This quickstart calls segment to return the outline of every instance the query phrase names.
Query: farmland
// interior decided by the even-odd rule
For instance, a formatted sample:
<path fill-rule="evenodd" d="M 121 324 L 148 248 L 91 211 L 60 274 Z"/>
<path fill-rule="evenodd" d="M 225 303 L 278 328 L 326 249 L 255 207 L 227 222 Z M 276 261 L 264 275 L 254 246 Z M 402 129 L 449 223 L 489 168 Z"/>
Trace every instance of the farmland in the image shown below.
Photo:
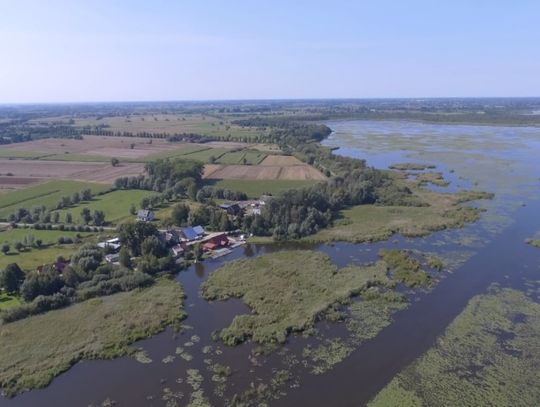
<path fill-rule="evenodd" d="M 106 185 L 86 182 L 69 181 L 52 181 L 29 187 L 29 188 L 13 191 L 2 196 L 0 207 L 0 219 L 6 219 L 8 215 L 14 212 L 17 208 L 21 207 L 30 208 L 43 205 L 48 208 L 54 208 L 61 197 L 75 193 L 87 188 L 91 189 L 92 193 L 98 193 L 108 190 L 110 187 Z"/>
<path fill-rule="evenodd" d="M 323 174 L 316 169 L 300 161 L 296 158 L 291 156 L 275 155 L 269 155 L 261 161 L 259 165 L 230 165 L 210 164 L 205 166 L 204 177 L 210 179 L 228 179 L 265 180 L 293 180 L 316 181 L 325 180 L 326 178 Z"/>
<path fill-rule="evenodd" d="M 97 162 L 63 161 L 29 160 L 6 160 L 4 159 L 0 161 L 0 173 L 5 174 L 10 173 L 14 177 L 27 179 L 27 182 L 42 181 L 49 179 L 60 179 L 86 181 L 106 183 L 111 184 L 117 178 L 123 176 L 132 176 L 142 174 L 145 166 L 141 163 L 124 163 L 115 167 L 111 166 L 110 162 Z M 11 176 L 0 178 L 6 184 L 0 184 L 0 187 L 10 187 L 9 180 Z"/>

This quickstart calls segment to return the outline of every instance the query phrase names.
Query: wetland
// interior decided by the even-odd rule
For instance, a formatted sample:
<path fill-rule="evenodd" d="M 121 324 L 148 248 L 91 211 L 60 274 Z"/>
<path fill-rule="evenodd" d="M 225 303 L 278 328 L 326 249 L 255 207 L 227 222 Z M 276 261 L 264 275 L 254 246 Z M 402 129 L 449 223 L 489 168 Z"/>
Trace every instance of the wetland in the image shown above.
<path fill-rule="evenodd" d="M 129 316 L 107 309 L 111 323 L 121 317 L 127 328 L 137 332 L 137 321 L 149 313 L 156 315 L 155 335 L 128 346 L 124 343 L 111 345 L 105 340 L 80 343 L 80 357 L 37 368 L 38 378 L 27 372 L 2 377 L 3 389 L 9 396 L 28 387 L 49 386 L 0 400 L 0 406 L 51 406 L 148 405 L 155 406 L 256 405 L 283 406 L 436 405 L 447 399 L 446 405 L 534 405 L 539 399 L 537 372 L 533 368 L 540 358 L 537 348 L 539 308 L 540 251 L 524 240 L 534 238 L 540 227 L 538 192 L 539 169 L 536 160 L 540 145 L 537 128 L 430 124 L 401 121 L 376 121 L 340 120 L 326 123 L 334 131 L 322 144 L 335 149 L 333 153 L 367 160 L 367 164 L 383 169 L 395 168 L 397 176 L 425 206 L 360 205 L 345 209 L 331 227 L 296 242 L 244 245 L 225 257 L 194 264 L 177 275 L 174 290 L 146 297 L 148 304 L 159 299 L 160 304 L 132 312 Z M 39 324 L 53 323 L 45 318 L 82 318 L 84 303 L 16 323 L 39 332 Z M 20 349 L 3 349 L 14 366 L 23 355 Z M 163 327 L 186 317 L 178 329 Z M 67 340 L 59 328 L 54 342 Z M 22 375 L 36 381 L 38 385 L 18 380 Z M 68 338 L 86 337 L 84 333 L 74 332 Z M 51 381 L 50 370 L 63 373 Z M 131 294 L 121 293 L 109 298 L 126 298 Z M 2 327 L 2 345 L 9 333 Z M 132 340 L 150 335 L 131 335 Z M 26 335 L 32 341 L 38 335 Z"/>

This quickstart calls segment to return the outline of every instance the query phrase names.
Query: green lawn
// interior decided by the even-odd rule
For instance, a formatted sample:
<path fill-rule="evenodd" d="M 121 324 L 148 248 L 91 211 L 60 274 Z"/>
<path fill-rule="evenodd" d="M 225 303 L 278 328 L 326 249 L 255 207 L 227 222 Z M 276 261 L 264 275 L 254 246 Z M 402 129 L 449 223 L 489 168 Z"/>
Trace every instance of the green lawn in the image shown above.
<path fill-rule="evenodd" d="M 73 223 L 82 223 L 80 215 L 82 209 L 86 207 L 92 211 L 101 210 L 105 212 L 105 220 L 109 223 L 115 224 L 126 218 L 133 217 L 129 212 L 132 202 L 138 209 L 142 198 L 156 194 L 155 192 L 142 190 L 117 190 L 106 194 L 94 197 L 92 201 L 83 203 L 73 207 L 64 209 L 60 211 L 60 219 L 62 222 L 65 218 L 65 213 L 70 212 L 73 217 Z"/>
<path fill-rule="evenodd" d="M 3 310 L 19 305 L 21 303 L 18 297 L 13 296 L 6 293 L 0 293 L 0 311 Z"/>
<path fill-rule="evenodd" d="M 276 195 L 284 191 L 291 189 L 297 189 L 312 185 L 320 181 L 304 180 L 218 180 L 214 185 L 218 187 L 225 188 L 236 191 L 245 192 L 249 198 L 258 198 L 262 195 L 267 194 Z"/>
<path fill-rule="evenodd" d="M 52 181 L 3 194 L 0 200 L 0 219 L 4 220 L 19 207 L 23 207 L 30 210 L 32 207 L 44 205 L 48 208 L 52 208 L 56 206 L 61 197 L 66 195 L 71 196 L 74 192 L 79 192 L 87 188 L 91 189 L 93 193 L 106 190 L 112 188 L 108 185 L 86 182 L 70 181 L 64 180 L 62 181 Z"/>
<path fill-rule="evenodd" d="M 25 236 L 29 235 L 33 235 L 35 239 L 42 239 L 43 245 L 56 244 L 58 237 L 62 236 L 74 238 L 79 233 L 83 237 L 91 235 L 91 233 L 54 230 L 37 230 L 29 228 L 17 228 L 15 229 L 11 229 L 7 231 L 0 231 L 0 243 L 7 242 L 12 245 L 16 242 L 22 241 Z M 12 247 L 12 253 L 16 250 Z"/>
<path fill-rule="evenodd" d="M 25 271 L 35 270 L 39 266 L 45 264 L 49 264 L 53 262 L 60 256 L 67 258 L 76 250 L 76 245 L 64 245 L 60 246 L 51 246 L 40 249 L 33 249 L 20 253 L 12 250 L 9 255 L 0 254 L 0 269 L 5 268 L 7 264 L 16 263 Z"/>

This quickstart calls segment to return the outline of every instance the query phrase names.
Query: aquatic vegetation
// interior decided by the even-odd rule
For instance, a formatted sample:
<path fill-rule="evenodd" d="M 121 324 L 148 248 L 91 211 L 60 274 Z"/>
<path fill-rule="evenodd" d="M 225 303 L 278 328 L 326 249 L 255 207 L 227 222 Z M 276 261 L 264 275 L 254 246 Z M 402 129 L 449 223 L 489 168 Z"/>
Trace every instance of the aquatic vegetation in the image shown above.
<path fill-rule="evenodd" d="M 295 251 L 272 253 L 252 259 L 245 259 L 228 262 L 210 275 L 202 286 L 202 296 L 208 300 L 224 300 L 231 297 L 241 298 L 252 310 L 253 314 L 236 316 L 230 326 L 224 329 L 220 335 L 225 344 L 233 345 L 251 338 L 257 343 L 283 343 L 289 333 L 295 331 L 300 332 L 313 326 L 315 320 L 334 304 L 343 302 L 372 286 L 390 284 L 384 263 L 364 267 L 350 266 L 338 269 L 324 253 L 309 251 Z"/>
<path fill-rule="evenodd" d="M 167 364 L 174 362 L 175 358 L 175 356 L 171 355 L 169 355 L 167 356 L 162 359 L 162 363 Z"/>
<path fill-rule="evenodd" d="M 412 256 L 410 252 L 406 250 L 394 249 L 380 249 L 379 255 L 388 265 L 393 274 L 393 278 L 409 287 L 420 286 L 426 286 L 430 284 L 431 280 L 431 276 L 426 272 L 422 270 L 420 261 Z"/>
<path fill-rule="evenodd" d="M 443 174 L 439 172 L 423 172 L 414 174 L 416 182 L 420 185 L 424 185 L 430 183 L 438 186 L 445 187 L 449 185 L 450 183 L 444 179 Z"/>
<path fill-rule="evenodd" d="M 438 257 L 434 255 L 428 255 L 426 259 L 427 261 L 427 266 L 437 271 L 442 271 L 442 270 L 444 266 L 444 262 Z"/>
<path fill-rule="evenodd" d="M 186 317 L 183 308 L 183 288 L 173 279 L 158 279 L 154 285 L 148 288 L 121 293 L 90 300 L 44 314 L 30 317 L 0 327 L 0 386 L 7 396 L 12 396 L 27 389 L 45 387 L 53 378 L 66 370 L 79 360 L 112 358 L 135 352 L 129 345 L 137 340 L 151 336 L 163 330 L 166 326 L 177 324 Z"/>
<path fill-rule="evenodd" d="M 530 406 L 537 405 L 540 398 L 540 389 L 537 385 L 540 381 L 540 349 L 537 344 L 540 333 L 540 304 L 531 300 L 523 293 L 517 290 L 493 288 L 490 293 L 474 297 L 463 312 L 455 319 L 431 349 L 396 376 L 388 386 L 379 393 L 369 405 L 370 407 L 389 406 L 437 406 L 441 405 L 456 406 Z"/>
<path fill-rule="evenodd" d="M 402 171 L 420 171 L 428 169 L 433 169 L 437 167 L 434 165 L 429 164 L 413 163 L 396 163 L 398 164 L 393 164 L 388 167 L 391 169 Z"/>
<path fill-rule="evenodd" d="M 136 352 L 135 352 L 133 356 L 137 362 L 145 364 L 148 364 L 153 362 L 151 358 L 148 356 L 147 352 L 141 349 Z"/>
<path fill-rule="evenodd" d="M 538 248 L 540 248 L 540 240 L 538 239 L 526 239 L 525 242 L 526 243 Z"/>
<path fill-rule="evenodd" d="M 202 387 L 201 388 L 204 379 L 199 370 L 195 369 L 188 369 L 186 382 L 191 386 L 193 390 L 190 395 L 190 399 L 187 405 L 189 407 L 210 407 L 210 403 L 204 394 Z"/>
<path fill-rule="evenodd" d="M 311 373 L 315 374 L 319 374 L 323 373 L 342 361 L 354 350 L 354 347 L 343 340 L 339 338 L 333 338 L 327 340 L 322 344 L 315 347 L 308 346 L 303 351 L 302 357 L 309 359 L 309 365 L 311 368 Z"/>

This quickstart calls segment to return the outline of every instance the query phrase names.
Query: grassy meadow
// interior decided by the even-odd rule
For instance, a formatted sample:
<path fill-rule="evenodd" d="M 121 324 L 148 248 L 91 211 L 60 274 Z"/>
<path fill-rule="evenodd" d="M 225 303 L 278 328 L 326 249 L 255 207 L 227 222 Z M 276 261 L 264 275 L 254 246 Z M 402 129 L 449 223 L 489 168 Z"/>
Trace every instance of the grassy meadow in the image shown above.
<path fill-rule="evenodd" d="M 73 223 L 78 224 L 82 224 L 82 220 L 80 214 L 83 208 L 88 208 L 92 212 L 99 210 L 103 211 L 106 215 L 105 219 L 108 224 L 116 224 L 121 221 L 128 218 L 134 218 L 129 211 L 131 204 L 135 205 L 138 210 L 141 200 L 145 197 L 157 194 L 153 191 L 139 190 L 117 190 L 105 194 L 93 197 L 91 201 L 81 203 L 72 207 L 60 210 L 60 220 L 63 221 L 67 212 L 71 213 L 73 218 Z"/>
<path fill-rule="evenodd" d="M 0 386 L 7 396 L 13 396 L 23 390 L 44 387 L 55 377 L 68 369 L 79 360 L 117 357 L 133 352 L 129 345 L 137 340 L 151 336 L 161 331 L 168 325 L 178 324 L 185 316 L 183 309 L 183 289 L 174 279 L 160 279 L 151 287 L 93 299 L 58 310 L 0 326 Z"/>
<path fill-rule="evenodd" d="M 109 185 L 85 182 L 62 180 L 58 181 L 52 181 L 3 194 L 0 200 L 0 220 L 4 220 L 19 207 L 23 207 L 30 210 L 34 207 L 43 205 L 48 208 L 54 208 L 60 199 L 64 196 L 70 196 L 74 193 L 89 188 L 94 193 L 105 191 L 111 188 Z"/>

